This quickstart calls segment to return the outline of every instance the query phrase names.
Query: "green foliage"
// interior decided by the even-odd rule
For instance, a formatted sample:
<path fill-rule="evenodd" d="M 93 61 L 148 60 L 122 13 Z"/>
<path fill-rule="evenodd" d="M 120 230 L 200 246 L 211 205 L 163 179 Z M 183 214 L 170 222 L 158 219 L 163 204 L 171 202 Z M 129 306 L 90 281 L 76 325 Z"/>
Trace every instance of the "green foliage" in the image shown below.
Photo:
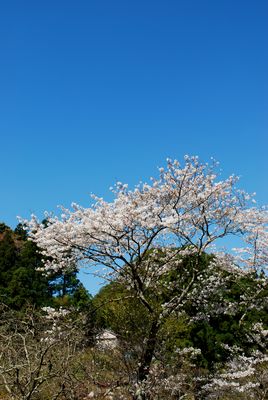
<path fill-rule="evenodd" d="M 121 284 L 114 282 L 102 288 L 98 294 L 93 298 L 93 310 L 95 314 L 95 319 L 97 328 L 102 329 L 109 329 L 116 333 L 122 343 L 128 343 L 129 347 L 136 348 L 140 347 L 143 340 L 150 325 L 150 316 L 147 310 L 139 300 L 135 296 L 130 294 Z"/>
<path fill-rule="evenodd" d="M 9 298 L 9 293 L 8 295 L 10 280 L 11 282 L 13 272 L 14 272 L 17 260 L 18 260 L 18 253 L 16 245 L 10 229 L 6 229 L 1 232 L 0 249 L 0 293 L 1 301 L 8 302 Z"/>
<path fill-rule="evenodd" d="M 77 277 L 77 270 L 70 270 L 72 271 L 67 271 L 63 273 L 61 272 L 51 275 L 50 276 L 50 287 L 52 291 L 54 296 L 57 297 L 62 298 L 66 296 L 72 296 L 78 287 L 80 282 Z"/>
<path fill-rule="evenodd" d="M 4 233 L 6 231 L 11 229 L 5 224 L 6 223 L 0 222 L 0 223 L 0 233 Z"/>
<path fill-rule="evenodd" d="M 72 294 L 71 300 L 71 304 L 76 308 L 81 311 L 89 311 L 89 310 L 92 306 L 92 297 L 81 282 L 79 282 L 75 290 Z"/>
<path fill-rule="evenodd" d="M 16 227 L 14 231 L 15 234 L 22 240 L 26 240 L 27 238 L 27 233 L 25 229 L 24 228 L 23 224 L 19 223 Z"/>
<path fill-rule="evenodd" d="M 68 308 L 73 311 L 61 322 L 70 343 L 60 339 L 52 350 L 45 354 L 46 364 L 41 363 L 41 371 L 48 379 L 35 399 L 45 399 L 52 398 L 53 392 L 62 390 L 61 381 L 64 371 L 68 370 L 68 378 L 65 383 L 68 390 L 61 392 L 62 399 L 68 400 L 72 389 L 74 398 L 81 399 L 93 390 L 99 398 L 106 392 L 102 385 L 110 385 L 114 388 L 119 387 L 120 380 L 122 397 L 127 399 L 129 394 L 128 386 L 132 381 L 145 350 L 151 327 L 159 315 L 153 315 L 138 297 L 120 282 L 114 282 L 104 286 L 93 299 L 78 279 L 76 270 L 56 274 L 45 278 L 37 269 L 42 266 L 42 258 L 33 242 L 27 240 L 21 225 L 13 231 L 9 228 L 0 224 L 0 289 L 1 301 L 10 307 L 10 311 L 4 313 L 9 322 L 2 321 L 2 334 L 6 341 L 2 346 L 4 350 L 7 342 L 12 344 L 18 357 L 18 363 L 25 358 L 21 346 L 21 334 L 26 335 L 31 361 L 35 365 L 38 360 L 35 354 L 42 354 L 42 349 L 40 337 L 44 339 L 51 321 L 42 317 L 42 313 L 38 308 L 45 305 Z M 198 307 L 193 299 L 184 301 L 184 311 L 176 309 L 162 322 L 157 333 L 157 339 L 153 354 L 151 382 L 151 399 L 161 398 L 174 399 L 161 383 L 170 378 L 179 378 L 181 395 L 188 399 L 200 398 L 200 376 L 204 381 L 229 359 L 230 353 L 224 345 L 240 347 L 245 355 L 250 355 L 253 350 L 265 350 L 251 336 L 251 327 L 262 322 L 264 330 L 268 328 L 268 287 L 265 275 L 259 276 L 255 273 L 235 276 L 225 271 L 221 272 L 224 283 L 207 299 L 207 303 Z M 166 273 L 157 284 L 158 291 L 148 290 L 146 294 L 156 313 L 160 313 L 163 304 L 180 293 L 181 288 L 187 285 L 193 270 L 198 265 L 199 269 L 207 274 L 212 273 L 207 267 L 214 256 L 202 254 L 197 263 L 194 256 L 184 257 L 175 269 Z M 96 334 L 104 329 L 111 330 L 117 335 L 119 346 L 109 351 L 98 348 Z M 7 372 L 11 370 L 16 383 L 16 372 L 12 366 L 13 360 L 5 359 Z M 36 313 L 26 320 L 25 316 L 32 304 Z M 46 375 L 48 366 L 53 363 L 51 375 Z M 72 357 L 61 362 L 71 349 Z M 200 349 L 193 358 L 190 349 Z M 20 373 L 27 375 L 27 368 L 23 367 Z M 226 312 L 225 304 L 230 305 L 230 312 Z M 4 395 L 0 387 L 0 397 Z"/>
<path fill-rule="evenodd" d="M 67 307 L 72 306 L 80 309 L 88 307 L 91 301 L 91 297 L 77 277 L 77 269 L 63 274 L 59 273 L 52 276 L 44 276 L 38 269 L 42 268 L 43 264 L 42 256 L 34 242 L 27 240 L 27 234 L 20 223 L 13 231 L 2 222 L 0 225 L 0 301 L 13 308 L 19 310 L 30 305 L 37 307 L 49 305 L 58 307 L 63 306 Z"/>
<path fill-rule="evenodd" d="M 250 354 L 254 349 L 261 350 L 256 342 L 250 337 L 250 330 L 255 323 L 263 323 L 264 330 L 268 328 L 268 306 L 267 302 L 268 292 L 267 278 L 253 274 L 236 275 L 222 270 L 221 274 L 224 282 L 208 300 L 208 304 L 202 305 L 198 307 L 194 301 L 185 302 L 183 314 L 180 310 L 175 311 L 162 323 L 158 335 L 155 356 L 167 365 L 178 363 L 177 354 L 183 349 L 192 347 L 200 349 L 201 353 L 196 360 L 197 367 L 210 371 L 219 363 L 224 363 L 230 355 L 224 345 L 240 347 L 245 350 L 245 354 Z M 104 287 L 93 300 L 93 304 L 96 310 L 96 320 L 99 327 L 111 329 L 124 341 L 126 348 L 143 350 L 143 338 L 147 338 L 152 321 L 152 317 L 140 301 L 129 293 L 123 286 L 114 282 Z M 191 272 L 196 265 L 195 257 L 187 256 L 182 261 L 178 269 L 168 273 L 162 278 L 162 289 L 157 292 L 147 293 L 147 297 L 154 303 L 154 309 L 161 309 L 161 305 L 177 294 L 182 287 L 187 285 L 187 271 Z M 212 259 L 213 255 L 201 254 L 198 265 L 204 273 L 210 273 L 207 267 Z M 227 313 L 225 304 L 234 305 Z M 198 314 L 201 309 L 203 316 Z M 133 357 L 135 352 L 131 352 Z"/>
<path fill-rule="evenodd" d="M 32 304 L 38 307 L 47 304 L 50 300 L 51 296 L 48 279 L 42 275 L 43 274 L 36 269 L 42 266 L 42 261 L 35 244 L 29 241 L 25 241 L 22 246 L 19 252 L 13 273 L 12 274 L 8 288 L 10 300 L 10 305 L 16 309 L 20 309 L 28 304 Z"/>

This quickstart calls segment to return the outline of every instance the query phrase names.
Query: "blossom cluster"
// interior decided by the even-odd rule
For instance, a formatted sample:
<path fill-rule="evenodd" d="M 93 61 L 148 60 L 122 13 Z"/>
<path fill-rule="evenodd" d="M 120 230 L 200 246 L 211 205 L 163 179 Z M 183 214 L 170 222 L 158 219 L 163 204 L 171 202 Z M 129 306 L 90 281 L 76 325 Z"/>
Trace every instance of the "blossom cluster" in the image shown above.
<path fill-rule="evenodd" d="M 254 197 L 236 188 L 238 178 L 233 176 L 221 181 L 217 180 L 216 165 L 201 164 L 197 157 L 187 157 L 185 159 L 185 166 L 181 166 L 177 161 L 168 160 L 167 169 L 161 168 L 159 179 L 153 179 L 151 184 L 140 185 L 133 190 L 129 190 L 127 185 L 117 184 L 114 190 L 115 200 L 109 203 L 94 196 L 95 203 L 86 209 L 74 203 L 71 210 L 62 208 L 61 216 L 46 215 L 46 224 L 39 223 L 35 215 L 26 224 L 32 238 L 38 244 L 46 258 L 46 270 L 57 270 L 67 268 L 77 260 L 85 260 L 90 264 L 103 264 L 119 274 L 123 263 L 130 262 L 140 257 L 142 253 L 150 248 L 166 247 L 170 246 L 184 248 L 189 245 L 197 252 L 208 251 L 213 244 L 223 237 L 235 234 L 241 236 L 249 246 L 236 249 L 237 261 L 249 267 L 263 268 L 267 266 L 267 224 L 268 218 L 266 209 L 258 209 L 254 206 L 249 207 Z M 166 262 L 163 267 L 168 268 Z M 242 253 L 248 256 L 241 257 Z"/>

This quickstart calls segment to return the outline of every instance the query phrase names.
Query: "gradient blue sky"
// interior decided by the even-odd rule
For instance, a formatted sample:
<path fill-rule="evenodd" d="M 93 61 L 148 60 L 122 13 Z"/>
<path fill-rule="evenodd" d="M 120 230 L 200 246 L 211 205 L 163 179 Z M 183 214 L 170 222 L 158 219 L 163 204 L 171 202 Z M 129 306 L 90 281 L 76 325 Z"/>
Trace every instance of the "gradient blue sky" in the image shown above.
<path fill-rule="evenodd" d="M 261 204 L 268 203 L 267 173 L 268 169 L 268 73 L 268 53 L 267 49 L 268 27 L 268 1 L 210 0 L 136 1 L 120 0 L 34 1 L 8 0 L 0 5 L 0 131 L 1 135 L 0 220 L 15 228 L 17 214 L 27 218 L 33 212 L 40 216 L 44 210 L 54 210 L 58 204 L 68 205 L 73 201 L 86 205 L 92 192 L 105 197 L 110 196 L 108 188 L 117 180 L 133 185 L 157 173 L 156 167 L 165 164 L 166 157 L 182 159 L 184 154 L 199 155 L 205 162 L 212 156 L 220 162 L 225 175 L 235 173 L 241 176 L 241 186 L 250 192 L 255 191 Z"/>

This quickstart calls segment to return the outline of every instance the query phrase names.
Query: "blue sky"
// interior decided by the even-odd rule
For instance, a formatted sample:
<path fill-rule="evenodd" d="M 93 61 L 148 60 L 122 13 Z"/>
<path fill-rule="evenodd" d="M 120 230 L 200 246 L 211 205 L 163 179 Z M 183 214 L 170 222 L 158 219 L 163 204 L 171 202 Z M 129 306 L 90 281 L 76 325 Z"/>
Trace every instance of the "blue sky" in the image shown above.
<path fill-rule="evenodd" d="M 205 162 L 212 156 L 220 162 L 225 175 L 235 173 L 241 176 L 241 186 L 250 192 L 255 191 L 261 204 L 268 203 L 267 173 L 268 169 L 268 114 L 268 55 L 267 48 L 268 26 L 268 1 L 214 1 L 185 0 L 167 1 L 89 0 L 9 1 L 1 4 L 0 17 L 0 106 L 1 166 L 0 185 L 1 191 L 0 220 L 15 228 L 17 215 L 28 217 L 33 212 L 40 216 L 44 210 L 54 210 L 58 204 L 68 205 L 73 201 L 86 205 L 92 192 L 105 197 L 110 196 L 108 188 L 119 180 L 133 185 L 157 173 L 156 167 L 165 164 L 166 157 L 182 159 L 184 154 L 199 155 Z"/>

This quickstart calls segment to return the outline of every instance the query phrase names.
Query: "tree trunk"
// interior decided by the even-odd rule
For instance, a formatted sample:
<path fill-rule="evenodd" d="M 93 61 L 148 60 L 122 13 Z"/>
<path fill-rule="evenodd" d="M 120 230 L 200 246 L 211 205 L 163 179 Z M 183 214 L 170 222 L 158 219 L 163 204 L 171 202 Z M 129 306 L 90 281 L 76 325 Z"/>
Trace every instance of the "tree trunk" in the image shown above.
<path fill-rule="evenodd" d="M 142 355 L 139 368 L 138 371 L 138 382 L 142 382 L 143 381 L 147 378 L 155 349 L 156 345 L 157 335 L 159 328 L 159 323 L 158 319 L 154 319 L 152 323 L 148 338 L 147 340 L 146 347 Z"/>

